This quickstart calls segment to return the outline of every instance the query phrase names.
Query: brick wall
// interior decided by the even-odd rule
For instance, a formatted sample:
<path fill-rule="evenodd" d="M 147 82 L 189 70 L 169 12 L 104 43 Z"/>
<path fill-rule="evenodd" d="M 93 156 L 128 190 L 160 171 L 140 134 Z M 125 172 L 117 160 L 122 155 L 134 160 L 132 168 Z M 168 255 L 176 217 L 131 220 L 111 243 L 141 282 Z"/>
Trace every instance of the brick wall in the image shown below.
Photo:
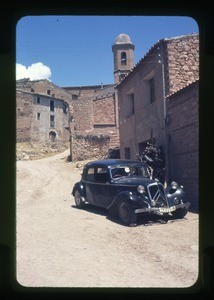
<path fill-rule="evenodd" d="M 90 100 L 82 99 L 72 100 L 71 104 L 73 108 L 73 119 L 72 123 L 73 129 L 74 130 L 80 135 L 89 134 L 92 130 L 93 132 L 93 102 Z"/>
<path fill-rule="evenodd" d="M 199 161 L 199 131 L 198 98 L 199 100 L 198 91 L 198 81 L 197 81 L 167 98 L 169 115 L 168 132 L 171 136 L 169 148 L 170 150 L 170 175 L 171 179 L 175 180 L 181 184 L 183 184 L 189 195 L 191 201 L 192 207 L 197 209 L 198 205 L 198 181 L 199 173 L 198 175 Z"/>
<path fill-rule="evenodd" d="M 93 102 L 94 123 L 96 125 L 102 124 L 115 125 L 115 113 L 116 115 L 115 106 L 114 97 L 106 97 L 96 100 L 96 98 Z"/>
<path fill-rule="evenodd" d="M 89 99 L 80 99 L 72 100 L 71 104 L 73 108 L 73 118 L 72 123 L 70 123 L 72 137 L 71 148 L 71 152 L 72 160 L 80 160 L 97 157 L 102 157 L 107 155 L 109 147 L 110 148 L 118 147 L 119 143 L 119 133 L 115 123 L 115 101 L 113 96 L 109 97 L 103 97 L 99 94 L 99 98 Z"/>

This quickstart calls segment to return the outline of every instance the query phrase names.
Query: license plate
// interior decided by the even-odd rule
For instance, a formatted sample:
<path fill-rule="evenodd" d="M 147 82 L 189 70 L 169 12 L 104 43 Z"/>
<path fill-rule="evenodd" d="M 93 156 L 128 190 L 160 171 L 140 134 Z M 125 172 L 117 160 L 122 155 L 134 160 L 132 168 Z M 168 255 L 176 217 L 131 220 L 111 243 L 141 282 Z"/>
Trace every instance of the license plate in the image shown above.
<path fill-rule="evenodd" d="M 163 207 L 159 208 L 159 211 L 163 213 L 169 213 L 177 209 L 175 208 L 177 207 L 173 206 L 169 208 L 167 208 Z"/>

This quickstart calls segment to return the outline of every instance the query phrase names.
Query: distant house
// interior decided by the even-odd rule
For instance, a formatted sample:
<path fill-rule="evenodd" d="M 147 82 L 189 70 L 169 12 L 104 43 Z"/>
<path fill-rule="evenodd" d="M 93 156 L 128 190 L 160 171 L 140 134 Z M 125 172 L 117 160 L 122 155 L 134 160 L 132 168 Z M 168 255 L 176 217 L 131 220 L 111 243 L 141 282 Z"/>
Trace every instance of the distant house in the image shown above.
<path fill-rule="evenodd" d="M 52 142 L 62 143 L 69 142 L 70 137 L 69 122 L 69 107 L 68 102 L 70 95 L 65 93 L 64 91 L 46 80 L 35 81 L 31 81 L 28 79 L 17 80 L 16 99 L 16 132 L 17 142 L 49 143 Z"/>

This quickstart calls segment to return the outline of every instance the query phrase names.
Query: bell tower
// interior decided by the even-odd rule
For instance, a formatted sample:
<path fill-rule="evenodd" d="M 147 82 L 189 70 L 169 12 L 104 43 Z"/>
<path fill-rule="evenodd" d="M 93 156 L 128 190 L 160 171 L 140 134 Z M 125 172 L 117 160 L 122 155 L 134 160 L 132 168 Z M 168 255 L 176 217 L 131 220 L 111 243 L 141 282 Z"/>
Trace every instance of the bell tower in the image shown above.
<path fill-rule="evenodd" d="M 112 49 L 114 57 L 114 83 L 116 84 L 120 82 L 129 72 L 133 67 L 134 63 L 134 46 L 131 41 L 130 37 L 126 34 L 119 34 L 116 38 L 115 42 L 112 46 Z"/>

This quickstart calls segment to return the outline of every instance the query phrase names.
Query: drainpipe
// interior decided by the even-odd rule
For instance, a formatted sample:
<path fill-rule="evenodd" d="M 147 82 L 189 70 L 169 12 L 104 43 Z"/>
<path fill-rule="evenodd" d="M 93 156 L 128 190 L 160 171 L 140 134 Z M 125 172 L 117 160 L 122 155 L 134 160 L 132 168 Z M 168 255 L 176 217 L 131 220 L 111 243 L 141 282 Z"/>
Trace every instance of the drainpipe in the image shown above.
<path fill-rule="evenodd" d="M 165 73 L 165 67 L 163 59 L 163 46 L 161 42 L 160 47 L 160 53 L 158 54 L 159 58 L 159 61 L 157 61 L 161 64 L 162 74 L 162 80 L 163 98 L 163 106 L 164 124 L 164 130 L 165 148 L 166 169 L 165 174 L 165 180 L 164 184 L 166 188 L 169 178 L 169 155 L 168 142 L 167 131 L 166 112 L 166 92 Z"/>

